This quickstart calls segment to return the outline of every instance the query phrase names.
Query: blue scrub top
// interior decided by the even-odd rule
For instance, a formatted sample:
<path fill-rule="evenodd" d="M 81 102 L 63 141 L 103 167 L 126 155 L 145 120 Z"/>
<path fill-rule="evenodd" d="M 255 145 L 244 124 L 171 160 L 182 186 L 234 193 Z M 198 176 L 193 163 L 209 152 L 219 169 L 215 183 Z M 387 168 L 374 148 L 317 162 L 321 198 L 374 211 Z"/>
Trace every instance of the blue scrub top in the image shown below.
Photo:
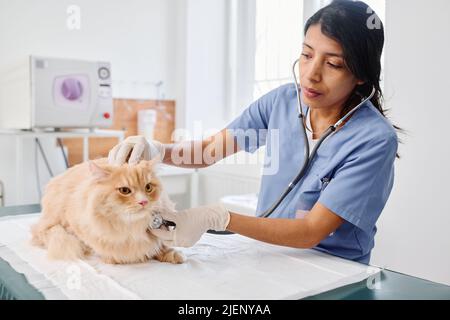
<path fill-rule="evenodd" d="M 297 210 L 309 211 L 317 201 L 345 220 L 343 224 L 333 233 L 319 243 L 315 249 L 348 259 L 368 264 L 377 229 L 375 224 L 387 201 L 393 186 L 394 176 L 394 162 L 398 145 L 396 132 L 392 125 L 369 101 L 360 108 L 341 129 L 332 134 L 322 143 L 306 175 L 296 186 L 273 213 L 270 218 L 296 218 Z M 234 135 L 240 148 L 248 152 L 255 152 L 261 145 L 266 145 L 265 156 L 265 165 L 258 200 L 257 211 L 258 215 L 272 206 L 299 171 L 304 159 L 304 140 L 301 134 L 300 122 L 298 117 L 296 92 L 294 84 L 288 84 L 271 91 L 250 105 L 240 116 L 227 126 Z M 305 113 L 307 106 L 302 106 Z"/>

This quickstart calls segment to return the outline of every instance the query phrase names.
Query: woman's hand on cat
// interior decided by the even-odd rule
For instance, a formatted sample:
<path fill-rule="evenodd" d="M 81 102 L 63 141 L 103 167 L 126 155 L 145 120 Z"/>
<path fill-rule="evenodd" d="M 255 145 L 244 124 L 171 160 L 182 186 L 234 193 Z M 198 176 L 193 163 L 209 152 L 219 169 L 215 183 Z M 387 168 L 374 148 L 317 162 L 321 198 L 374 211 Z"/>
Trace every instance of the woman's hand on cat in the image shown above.
<path fill-rule="evenodd" d="M 207 230 L 225 231 L 230 221 L 230 215 L 228 211 L 223 205 L 217 204 L 218 205 L 213 205 L 198 207 L 176 212 L 167 212 L 161 213 L 162 218 L 176 223 L 176 227 L 173 231 L 168 230 L 163 227 L 160 229 L 150 229 L 150 232 L 159 238 L 163 240 L 166 245 L 173 247 L 192 247 L 201 237 Z"/>
<path fill-rule="evenodd" d="M 108 156 L 108 160 L 109 164 L 115 165 L 119 166 L 127 162 L 128 157 L 128 164 L 133 165 L 137 164 L 141 160 L 150 160 L 159 156 L 160 160 L 164 160 L 165 148 L 163 144 L 155 140 L 148 141 L 142 136 L 130 136 L 120 143 L 111 149 Z"/>

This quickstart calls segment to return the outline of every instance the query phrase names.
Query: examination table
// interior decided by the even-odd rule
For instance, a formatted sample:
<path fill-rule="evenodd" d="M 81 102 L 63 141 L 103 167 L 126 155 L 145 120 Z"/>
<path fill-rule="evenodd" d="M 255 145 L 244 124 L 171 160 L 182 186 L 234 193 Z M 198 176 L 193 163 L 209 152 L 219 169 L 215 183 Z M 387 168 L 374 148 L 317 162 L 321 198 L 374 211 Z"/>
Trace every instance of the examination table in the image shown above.
<path fill-rule="evenodd" d="M 86 261 L 74 263 L 47 261 L 44 250 L 29 246 L 28 226 L 38 218 L 39 205 L 25 205 L 27 206 L 0 207 L 0 288 L 0 299 L 189 299 L 314 299 L 450 299 L 450 287 L 410 276 L 337 258 L 314 250 L 303 250 L 270 245 L 237 235 L 228 236 L 206 235 L 193 247 L 182 249 L 188 259 L 187 264 L 174 265 L 152 261 L 148 263 L 131 265 L 105 265 L 93 257 Z"/>

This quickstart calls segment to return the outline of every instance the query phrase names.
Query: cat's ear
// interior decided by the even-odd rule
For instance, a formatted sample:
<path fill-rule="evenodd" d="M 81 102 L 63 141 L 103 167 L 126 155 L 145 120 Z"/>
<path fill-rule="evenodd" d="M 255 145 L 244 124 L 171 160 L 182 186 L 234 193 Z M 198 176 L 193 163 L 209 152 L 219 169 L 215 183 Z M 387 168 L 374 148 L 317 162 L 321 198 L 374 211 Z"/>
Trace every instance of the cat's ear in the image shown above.
<path fill-rule="evenodd" d="M 109 176 L 111 172 L 106 169 L 99 166 L 93 161 L 89 161 L 89 169 L 91 173 L 93 178 L 96 180 L 102 180 L 108 177 L 110 177 Z"/>

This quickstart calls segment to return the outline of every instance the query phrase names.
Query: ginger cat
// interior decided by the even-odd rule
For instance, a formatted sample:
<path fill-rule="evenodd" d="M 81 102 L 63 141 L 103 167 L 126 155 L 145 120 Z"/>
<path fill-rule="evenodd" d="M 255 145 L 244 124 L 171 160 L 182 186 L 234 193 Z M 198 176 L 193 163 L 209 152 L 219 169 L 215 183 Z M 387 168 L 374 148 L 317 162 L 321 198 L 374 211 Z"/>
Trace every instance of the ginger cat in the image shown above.
<path fill-rule="evenodd" d="M 32 244 L 48 249 L 48 258 L 68 260 L 82 258 L 95 251 L 105 263 L 119 264 L 144 262 L 152 258 L 163 262 L 182 263 L 186 260 L 183 254 L 164 245 L 162 241 L 148 231 L 148 226 L 153 214 L 163 210 L 174 210 L 174 206 L 162 189 L 161 184 L 154 172 L 155 161 L 141 161 L 138 165 L 132 166 L 125 164 L 119 167 L 110 165 L 105 158 L 78 164 L 51 180 L 47 186 L 42 201 L 42 214 L 39 221 L 32 228 Z"/>

